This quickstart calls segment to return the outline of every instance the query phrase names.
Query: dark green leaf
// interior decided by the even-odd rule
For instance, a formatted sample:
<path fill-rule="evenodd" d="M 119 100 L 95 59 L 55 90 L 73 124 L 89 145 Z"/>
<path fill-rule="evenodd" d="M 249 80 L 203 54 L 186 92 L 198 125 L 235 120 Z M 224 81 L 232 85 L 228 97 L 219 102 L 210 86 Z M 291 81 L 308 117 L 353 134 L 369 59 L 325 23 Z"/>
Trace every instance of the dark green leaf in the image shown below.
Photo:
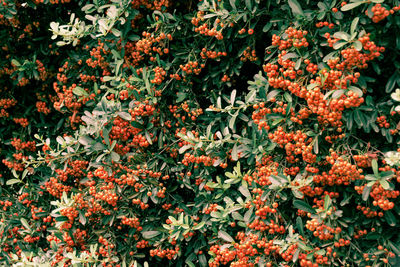
<path fill-rule="evenodd" d="M 291 9 L 293 14 L 296 15 L 304 15 L 304 13 L 302 9 L 300 4 L 296 1 L 298 0 L 288 0 L 288 3 Z"/>
<path fill-rule="evenodd" d="M 307 203 L 301 200 L 294 200 L 293 203 L 294 207 L 298 208 L 297 209 L 305 211 L 309 213 L 314 214 L 316 213 L 315 209 L 314 209 Z"/>

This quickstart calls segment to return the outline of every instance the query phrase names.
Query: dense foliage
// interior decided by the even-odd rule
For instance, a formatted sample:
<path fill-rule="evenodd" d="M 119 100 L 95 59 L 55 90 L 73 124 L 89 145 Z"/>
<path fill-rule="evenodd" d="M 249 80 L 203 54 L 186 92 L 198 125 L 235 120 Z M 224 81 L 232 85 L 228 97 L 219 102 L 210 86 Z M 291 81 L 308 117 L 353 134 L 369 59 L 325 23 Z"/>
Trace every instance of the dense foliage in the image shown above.
<path fill-rule="evenodd" d="M 342 1 L 276 0 L 89 0 L 1 0 L 0 5 L 0 153 L 2 161 L 0 172 L 0 263 L 6 266 L 144 266 L 158 264 L 174 266 L 397 266 L 400 262 L 400 132 L 400 56 L 400 0 L 352 0 L 348 3 Z"/>

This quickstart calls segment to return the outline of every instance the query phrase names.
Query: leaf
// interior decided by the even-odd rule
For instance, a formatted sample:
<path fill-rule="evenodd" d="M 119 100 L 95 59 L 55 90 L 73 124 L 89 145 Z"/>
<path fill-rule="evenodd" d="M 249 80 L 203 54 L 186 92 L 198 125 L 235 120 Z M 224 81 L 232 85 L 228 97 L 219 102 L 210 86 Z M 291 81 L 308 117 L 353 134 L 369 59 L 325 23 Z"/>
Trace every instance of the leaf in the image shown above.
<path fill-rule="evenodd" d="M 350 32 L 352 35 L 355 31 L 359 21 L 359 17 L 355 17 L 357 18 L 354 18 L 351 24 L 350 31 Z"/>
<path fill-rule="evenodd" d="M 104 141 L 105 141 L 107 146 L 110 146 L 109 134 L 111 130 L 111 128 L 104 128 L 103 131 L 103 135 Z"/>
<path fill-rule="evenodd" d="M 279 180 L 279 177 L 272 175 L 268 177 L 268 178 L 272 185 L 274 185 L 279 186 L 283 184 L 283 182 L 280 178 Z"/>
<path fill-rule="evenodd" d="M 83 225 L 85 225 L 87 221 L 86 216 L 83 216 L 85 215 L 81 212 L 79 212 L 79 222 Z"/>
<path fill-rule="evenodd" d="M 141 233 L 144 239 L 150 239 L 155 237 L 159 235 L 160 234 L 162 233 L 159 231 L 145 231 Z"/>
<path fill-rule="evenodd" d="M 329 195 L 327 194 L 324 199 L 324 210 L 328 210 L 332 203 L 332 201 Z"/>
<path fill-rule="evenodd" d="M 180 153 L 178 154 L 182 154 L 183 153 L 188 149 L 194 146 L 190 144 L 187 145 L 185 145 L 180 148 L 178 152 Z"/>
<path fill-rule="evenodd" d="M 148 132 L 146 131 L 145 133 L 145 137 L 149 144 L 152 145 L 153 143 L 150 136 Z"/>
<path fill-rule="evenodd" d="M 358 51 L 361 51 L 363 47 L 362 48 L 362 43 L 361 42 L 357 40 L 357 42 L 356 40 L 353 44 L 354 48 Z"/>
<path fill-rule="evenodd" d="M 386 220 L 386 221 L 389 225 L 393 227 L 394 226 L 395 226 L 397 222 L 396 218 L 390 210 L 385 212 L 385 216 L 384 216 Z"/>
<path fill-rule="evenodd" d="M 232 158 L 233 161 L 237 161 L 238 160 L 238 156 L 237 145 L 235 144 L 232 149 L 232 150 L 231 154 Z"/>
<path fill-rule="evenodd" d="M 307 203 L 303 201 L 299 200 L 294 200 L 293 203 L 294 207 L 295 207 L 300 210 L 302 210 L 308 212 L 312 214 L 315 214 L 316 213 L 315 209 L 314 209 Z"/>
<path fill-rule="evenodd" d="M 300 57 L 296 62 L 295 65 L 295 70 L 298 70 L 300 68 L 302 60 Z"/>
<path fill-rule="evenodd" d="M 229 121 L 229 125 L 228 125 L 230 129 L 234 130 L 235 122 L 237 117 L 236 113 L 235 115 L 231 117 Z"/>
<path fill-rule="evenodd" d="M 206 19 L 214 17 L 218 15 L 219 14 L 213 13 L 209 13 L 211 14 L 207 14 L 202 18 Z"/>
<path fill-rule="evenodd" d="M 299 232 L 303 237 L 304 235 L 304 225 L 301 218 L 299 217 L 297 217 L 296 220 L 296 226 Z"/>
<path fill-rule="evenodd" d="M 266 99 L 267 97 L 267 101 L 269 101 L 280 93 L 279 92 L 278 90 L 274 90 L 268 93 Z"/>
<path fill-rule="evenodd" d="M 115 162 L 119 162 L 120 158 L 120 155 L 117 153 L 113 151 L 111 153 L 111 159 Z"/>
<path fill-rule="evenodd" d="M 295 58 L 299 57 L 298 54 L 294 53 L 289 53 L 285 54 L 283 57 L 282 55 L 282 60 L 284 61 L 288 59 Z"/>
<path fill-rule="evenodd" d="M 202 228 L 205 224 L 205 222 L 203 221 L 197 224 L 197 225 L 193 227 L 193 230 L 198 230 Z"/>
<path fill-rule="evenodd" d="M 27 230 L 32 231 L 31 227 L 30 226 L 25 218 L 21 218 L 20 221 L 21 223 Z"/>
<path fill-rule="evenodd" d="M 17 61 L 18 60 L 13 59 L 12 58 L 11 62 L 14 66 L 18 67 L 22 65 Z"/>
<path fill-rule="evenodd" d="M 344 94 L 344 90 L 342 89 L 338 90 L 336 90 L 332 93 L 332 97 L 333 99 L 337 99 L 343 95 Z"/>
<path fill-rule="evenodd" d="M 359 88 L 354 86 L 350 86 L 348 89 L 353 92 L 355 93 L 360 97 L 364 96 L 363 95 L 363 91 Z"/>
<path fill-rule="evenodd" d="M 331 59 L 335 57 L 334 56 L 338 53 L 335 51 L 333 52 L 332 52 L 328 54 L 323 58 L 323 62 L 326 62 Z"/>
<path fill-rule="evenodd" d="M 132 118 L 131 114 L 127 112 L 118 112 L 117 115 L 121 118 L 127 121 L 130 121 Z"/>
<path fill-rule="evenodd" d="M 313 148 L 314 153 L 317 154 L 319 153 L 319 144 L 318 135 L 315 139 L 315 142 Z"/>
<path fill-rule="evenodd" d="M 372 159 L 371 166 L 372 164 L 372 169 L 375 175 L 378 175 L 378 164 L 376 159 Z"/>
<path fill-rule="evenodd" d="M 13 179 L 15 178 L 7 180 L 6 185 L 11 185 L 21 182 L 21 180 L 17 179 Z"/>
<path fill-rule="evenodd" d="M 296 244 L 298 244 L 298 247 L 304 251 L 308 251 L 312 250 L 312 247 L 307 246 L 306 244 L 300 241 Z"/>
<path fill-rule="evenodd" d="M 178 92 L 177 94 L 178 98 L 176 100 L 177 103 L 181 102 L 186 99 L 187 94 L 182 92 Z"/>
<path fill-rule="evenodd" d="M 388 239 L 388 243 L 391 248 L 395 253 L 395 254 L 400 255 L 400 247 L 395 245 L 396 244 L 394 244 L 389 240 Z"/>
<path fill-rule="evenodd" d="M 296 1 L 298 0 L 288 0 L 288 3 L 291 9 L 293 14 L 296 15 L 304 15 L 304 13 L 302 9 L 300 4 Z"/>
<path fill-rule="evenodd" d="M 201 267 L 205 267 L 208 266 L 207 259 L 205 255 L 204 254 L 200 254 L 202 255 L 199 255 L 199 262 L 201 266 Z"/>
<path fill-rule="evenodd" d="M 389 79 L 386 84 L 385 88 L 385 92 L 388 93 L 389 93 L 394 89 L 397 77 L 397 73 L 395 72 Z"/>
<path fill-rule="evenodd" d="M 293 101 L 292 97 L 289 93 L 285 92 L 284 95 L 285 100 L 289 103 L 291 103 Z"/>
<path fill-rule="evenodd" d="M 236 94 L 236 90 L 233 90 L 231 93 L 230 99 L 230 103 L 233 105 L 235 101 Z"/>
<path fill-rule="evenodd" d="M 263 27 L 262 31 L 265 32 L 267 32 L 271 29 L 272 25 L 273 24 L 269 22 Z"/>
<path fill-rule="evenodd" d="M 361 117 L 362 115 L 361 111 L 359 109 L 355 109 L 353 113 L 354 113 L 355 122 L 356 122 L 359 127 L 363 126 L 364 125 Z"/>
<path fill-rule="evenodd" d="M 88 136 L 87 135 L 79 137 L 78 141 L 80 141 L 78 142 L 85 146 L 94 142 L 94 140 Z"/>
<path fill-rule="evenodd" d="M 362 193 L 362 200 L 367 201 L 369 197 L 372 187 L 366 186 L 365 186 Z"/>
<path fill-rule="evenodd" d="M 333 48 L 336 50 L 340 49 L 342 47 L 347 44 L 347 42 L 342 40 L 338 41 L 333 44 Z"/>
<path fill-rule="evenodd" d="M 236 9 L 236 2 L 235 4 L 236 0 L 229 0 L 231 6 L 235 11 Z"/>
<path fill-rule="evenodd" d="M 242 185 L 239 187 L 239 190 L 242 194 L 244 196 L 247 198 L 250 198 L 251 196 L 250 191 L 247 189 L 249 188 L 247 188 Z"/>
<path fill-rule="evenodd" d="M 379 180 L 379 182 L 383 189 L 388 190 L 389 190 L 391 186 L 390 185 L 388 181 L 381 179 L 383 180 Z"/>
<path fill-rule="evenodd" d="M 72 90 L 75 95 L 80 96 L 88 96 L 89 94 L 82 88 L 78 86 L 74 87 L 76 88 L 72 88 L 74 89 Z"/>
<path fill-rule="evenodd" d="M 347 11 L 352 9 L 366 2 L 361 1 L 360 2 L 352 3 L 347 4 L 342 7 L 341 6 L 341 11 Z"/>
<path fill-rule="evenodd" d="M 394 175 L 393 171 L 384 171 L 386 172 L 381 172 L 380 175 L 381 179 L 389 179 Z"/>
<path fill-rule="evenodd" d="M 218 233 L 218 237 L 222 238 L 223 240 L 227 242 L 232 243 L 234 242 L 234 240 L 229 234 L 224 231 L 220 230 Z"/>
<path fill-rule="evenodd" d="M 348 33 L 344 32 L 335 32 L 333 36 L 335 38 L 341 39 L 347 41 L 351 40 L 350 39 L 350 35 Z"/>

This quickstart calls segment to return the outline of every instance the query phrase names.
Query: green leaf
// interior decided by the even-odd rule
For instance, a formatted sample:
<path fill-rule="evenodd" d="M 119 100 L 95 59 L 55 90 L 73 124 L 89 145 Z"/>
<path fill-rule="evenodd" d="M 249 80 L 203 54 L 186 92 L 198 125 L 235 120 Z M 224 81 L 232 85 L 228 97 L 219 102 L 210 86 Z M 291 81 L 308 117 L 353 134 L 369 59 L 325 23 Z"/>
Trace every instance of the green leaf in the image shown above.
<path fill-rule="evenodd" d="M 354 86 L 349 86 L 349 87 L 348 89 L 353 92 L 355 93 L 360 97 L 364 96 L 363 95 L 363 91 L 359 88 Z"/>
<path fill-rule="evenodd" d="M 133 118 L 132 117 L 130 113 L 126 112 L 118 112 L 117 115 L 118 116 L 123 119 L 129 121 Z"/>
<path fill-rule="evenodd" d="M 203 221 L 197 224 L 197 225 L 193 227 L 193 230 L 198 230 L 202 228 L 205 224 L 205 222 Z"/>
<path fill-rule="evenodd" d="M 334 99 L 338 99 L 340 97 L 344 94 L 344 90 L 342 89 L 338 89 L 340 90 L 334 90 L 332 94 L 332 98 Z"/>
<path fill-rule="evenodd" d="M 381 172 L 380 175 L 381 179 L 389 179 L 394 175 L 393 171 L 384 171 L 386 172 Z"/>
<path fill-rule="evenodd" d="M 247 189 L 249 188 L 247 188 L 242 185 L 239 187 L 239 190 L 242 194 L 244 196 L 247 198 L 250 198 L 251 196 L 250 191 Z"/>
<path fill-rule="evenodd" d="M 149 144 L 152 145 L 153 143 L 150 136 L 148 132 L 146 131 L 145 133 L 145 137 Z"/>
<path fill-rule="evenodd" d="M 83 212 L 79 211 L 79 222 L 83 225 L 85 225 L 87 221 L 86 216 L 84 216 Z"/>
<path fill-rule="evenodd" d="M 358 41 L 356 41 L 353 43 L 354 47 L 357 51 L 361 51 L 362 49 L 362 43 L 361 42 L 357 40 Z"/>
<path fill-rule="evenodd" d="M 393 73 L 392 75 L 387 82 L 385 88 L 385 92 L 388 93 L 389 93 L 394 89 L 397 78 L 397 72 Z"/>
<path fill-rule="evenodd" d="M 342 7 L 341 6 L 341 11 L 347 11 L 352 9 L 364 3 L 363 1 L 359 1 L 361 2 L 351 3 L 347 4 Z"/>
<path fill-rule="evenodd" d="M 304 251 L 308 251 L 312 250 L 312 247 L 307 246 L 304 242 L 299 241 L 298 244 L 297 242 L 299 248 Z"/>
<path fill-rule="evenodd" d="M 179 103 L 186 99 L 187 94 L 182 92 L 178 92 L 177 96 L 178 96 L 176 100 L 177 103 Z"/>
<path fill-rule="evenodd" d="M 378 164 L 376 159 L 373 159 L 371 163 L 372 165 L 372 169 L 375 175 L 378 175 Z"/>
<path fill-rule="evenodd" d="M 21 223 L 27 230 L 32 231 L 31 227 L 30 226 L 25 218 L 21 218 L 20 221 Z"/>
<path fill-rule="evenodd" d="M 17 61 L 18 60 L 13 59 L 12 58 L 11 62 L 14 66 L 18 67 L 22 65 Z"/>
<path fill-rule="evenodd" d="M 333 44 L 333 48 L 336 50 L 340 49 L 342 47 L 347 44 L 347 41 L 340 40 L 338 41 Z"/>
<path fill-rule="evenodd" d="M 111 130 L 111 128 L 104 128 L 103 131 L 103 137 L 105 141 L 107 146 L 110 146 L 109 134 Z"/>
<path fill-rule="evenodd" d="M 357 18 L 354 18 L 351 24 L 350 31 L 350 32 L 352 35 L 355 31 L 359 21 L 359 17 L 355 17 Z"/>
<path fill-rule="evenodd" d="M 119 162 L 120 158 L 120 155 L 117 153 L 113 151 L 111 153 L 111 159 L 115 162 Z"/>
<path fill-rule="evenodd" d="M 291 9 L 293 14 L 296 15 L 304 15 L 304 13 L 302 9 L 300 4 L 296 1 L 298 0 L 288 0 L 288 3 Z"/>
<path fill-rule="evenodd" d="M 234 240 L 229 234 L 224 231 L 220 230 L 218 233 L 218 237 L 222 239 L 227 242 L 232 243 L 234 242 Z"/>
<path fill-rule="evenodd" d="M 229 125 L 228 125 L 230 129 L 234 130 L 235 123 L 237 116 L 237 114 L 233 115 L 229 120 Z"/>
<path fill-rule="evenodd" d="M 145 231 L 141 233 L 144 239 L 150 239 L 155 237 L 161 234 L 161 232 L 159 231 Z"/>
<path fill-rule="evenodd" d="M 231 6 L 235 11 L 236 9 L 236 0 L 229 0 Z"/>
<path fill-rule="evenodd" d="M 76 88 L 72 88 L 74 89 L 72 90 L 75 95 L 80 96 L 89 96 L 89 94 L 82 88 L 78 86 L 74 87 Z"/>
<path fill-rule="evenodd" d="M 350 35 L 348 33 L 344 32 L 335 32 L 333 36 L 333 37 L 347 41 L 351 40 L 350 39 Z"/>
<path fill-rule="evenodd" d="M 324 199 L 324 210 L 328 210 L 332 203 L 332 201 L 329 195 L 327 194 Z"/>
<path fill-rule="evenodd" d="M 285 100 L 289 103 L 291 103 L 293 100 L 290 94 L 286 92 L 285 91 L 284 96 Z"/>
<path fill-rule="evenodd" d="M 297 217 L 296 220 L 296 226 L 299 232 L 303 237 L 304 235 L 304 225 L 302 221 L 301 217 Z"/>
<path fill-rule="evenodd" d="M 295 206 L 297 209 L 305 211 L 309 213 L 314 214 L 316 213 L 315 209 L 314 209 L 307 203 L 301 200 L 297 200 L 297 199 L 293 201 L 294 208 Z"/>
<path fill-rule="evenodd" d="M 396 244 L 394 244 L 389 240 L 388 239 L 388 243 L 391 248 L 395 254 L 400 255 L 400 247 L 395 245 Z"/>
<path fill-rule="evenodd" d="M 267 32 L 271 29 L 272 25 L 273 24 L 269 22 L 266 24 L 265 25 L 262 30 L 263 32 Z"/>
<path fill-rule="evenodd" d="M 232 150 L 231 154 L 232 158 L 233 161 L 237 161 L 238 160 L 238 156 L 237 145 L 235 144 L 232 149 Z"/>
<path fill-rule="evenodd" d="M 384 216 L 386 220 L 386 221 L 389 225 L 393 227 L 394 226 L 395 226 L 397 222 L 396 218 L 391 211 L 386 211 Z"/>
<path fill-rule="evenodd" d="M 80 141 L 78 142 L 85 146 L 94 142 L 94 140 L 88 136 L 87 135 L 79 137 L 78 141 Z"/>
<path fill-rule="evenodd" d="M 205 255 L 204 254 L 200 254 L 202 255 L 199 255 L 199 262 L 201 267 L 205 267 L 208 266 L 207 259 Z"/>
<path fill-rule="evenodd" d="M 380 180 L 379 181 L 379 182 L 383 189 L 388 190 L 392 187 L 390 186 L 389 182 L 383 179 L 382 179 Z"/>
<path fill-rule="evenodd" d="M 366 186 L 365 186 L 362 193 L 362 199 L 365 201 L 367 201 L 369 197 L 372 187 Z"/>
<path fill-rule="evenodd" d="M 20 181 L 22 180 L 16 179 L 12 178 L 14 179 L 10 179 L 6 181 L 6 185 L 12 185 L 18 183 L 22 182 Z"/>

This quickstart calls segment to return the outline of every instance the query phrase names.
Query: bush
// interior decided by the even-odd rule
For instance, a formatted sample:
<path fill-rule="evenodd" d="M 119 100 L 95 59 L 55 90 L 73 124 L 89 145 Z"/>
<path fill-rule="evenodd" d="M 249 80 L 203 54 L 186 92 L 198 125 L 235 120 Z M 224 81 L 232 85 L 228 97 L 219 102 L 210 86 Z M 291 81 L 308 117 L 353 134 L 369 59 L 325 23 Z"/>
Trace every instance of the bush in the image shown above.
<path fill-rule="evenodd" d="M 1 64 L 0 132 L 2 163 L 0 178 L 1 188 L 0 263 L 9 266 L 146 266 L 157 264 L 176 266 L 393 266 L 400 263 L 399 215 L 400 163 L 399 131 L 400 103 L 399 14 L 400 2 L 379 0 L 342 2 L 333 0 L 319 2 L 292 0 L 202 0 L 198 1 L 140 0 L 83 1 L 55 0 L 3 1 L 0 8 Z"/>

